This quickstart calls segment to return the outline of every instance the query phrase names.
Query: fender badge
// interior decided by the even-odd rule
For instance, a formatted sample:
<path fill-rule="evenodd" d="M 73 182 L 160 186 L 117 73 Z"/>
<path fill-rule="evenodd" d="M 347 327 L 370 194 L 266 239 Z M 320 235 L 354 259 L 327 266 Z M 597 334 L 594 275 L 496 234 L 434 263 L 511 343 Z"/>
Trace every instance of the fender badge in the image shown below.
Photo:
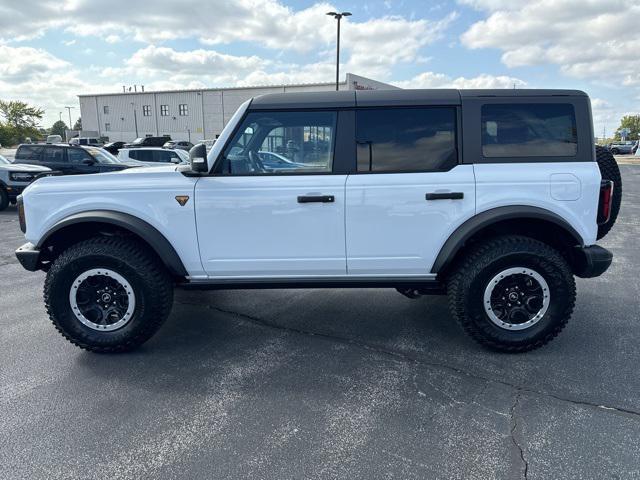
<path fill-rule="evenodd" d="M 185 206 L 188 201 L 190 197 L 186 195 L 180 195 L 175 197 L 176 201 L 181 205 L 179 206 Z"/>

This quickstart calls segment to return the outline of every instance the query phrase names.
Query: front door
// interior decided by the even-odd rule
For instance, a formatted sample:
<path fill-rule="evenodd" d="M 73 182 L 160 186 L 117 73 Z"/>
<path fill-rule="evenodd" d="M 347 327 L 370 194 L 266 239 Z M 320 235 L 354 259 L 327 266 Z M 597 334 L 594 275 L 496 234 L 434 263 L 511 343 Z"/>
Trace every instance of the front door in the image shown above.
<path fill-rule="evenodd" d="M 290 278 L 310 276 L 338 276 L 346 274 L 345 236 L 344 221 L 346 175 L 333 175 L 333 158 L 337 113 L 328 111 L 265 112 L 249 112 L 242 124 L 216 164 L 213 174 L 198 180 L 195 194 L 198 237 L 202 264 L 208 276 L 218 278 Z"/>
<path fill-rule="evenodd" d="M 451 232 L 465 220 L 471 217 L 475 210 L 475 183 L 473 165 L 459 165 L 456 132 L 456 107 L 438 106 L 433 107 L 370 109 L 358 110 L 356 114 L 357 173 L 348 178 L 346 197 L 346 223 L 347 265 L 349 275 L 380 276 L 422 276 L 429 275 L 436 256 Z"/>

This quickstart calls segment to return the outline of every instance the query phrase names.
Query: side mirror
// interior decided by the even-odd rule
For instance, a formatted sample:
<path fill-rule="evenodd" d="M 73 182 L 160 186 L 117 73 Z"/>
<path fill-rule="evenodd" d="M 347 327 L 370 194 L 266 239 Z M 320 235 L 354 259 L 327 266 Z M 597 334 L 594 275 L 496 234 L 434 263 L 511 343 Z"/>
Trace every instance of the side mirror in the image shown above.
<path fill-rule="evenodd" d="M 83 161 L 82 159 L 82 164 L 89 166 L 91 166 L 95 164 L 97 162 L 93 159 L 84 159 Z"/>
<path fill-rule="evenodd" d="M 206 147 L 204 143 L 200 143 L 191 148 L 189 152 L 191 167 L 192 171 L 198 173 L 208 173 L 207 154 Z"/>

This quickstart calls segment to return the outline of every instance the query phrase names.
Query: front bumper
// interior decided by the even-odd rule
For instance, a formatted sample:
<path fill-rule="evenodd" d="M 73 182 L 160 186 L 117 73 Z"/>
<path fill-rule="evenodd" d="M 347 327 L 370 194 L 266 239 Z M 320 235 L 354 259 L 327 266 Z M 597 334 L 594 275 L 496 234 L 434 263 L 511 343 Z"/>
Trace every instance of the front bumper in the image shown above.
<path fill-rule="evenodd" d="M 599 276 L 608 269 L 612 262 L 613 254 L 608 250 L 597 245 L 593 245 L 585 247 L 575 247 L 572 253 L 572 263 L 574 274 L 579 277 L 584 278 L 591 278 Z"/>
<path fill-rule="evenodd" d="M 31 271 L 36 271 L 39 269 L 40 257 L 40 250 L 36 246 L 31 243 L 27 243 L 19 247 L 15 252 L 16 256 L 20 263 L 26 270 Z"/>

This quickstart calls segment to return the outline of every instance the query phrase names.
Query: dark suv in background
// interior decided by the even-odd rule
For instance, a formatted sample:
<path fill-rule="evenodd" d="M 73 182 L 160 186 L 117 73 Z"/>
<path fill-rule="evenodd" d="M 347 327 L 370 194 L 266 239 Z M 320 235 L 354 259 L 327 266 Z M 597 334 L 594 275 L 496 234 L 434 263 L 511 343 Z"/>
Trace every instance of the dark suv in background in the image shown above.
<path fill-rule="evenodd" d="M 167 136 L 148 137 L 144 137 L 136 138 L 133 142 L 125 144 L 124 147 L 128 148 L 143 147 L 162 147 L 166 142 L 171 141 L 171 137 L 167 135 Z"/>
<path fill-rule="evenodd" d="M 23 144 L 18 147 L 15 156 L 16 163 L 44 166 L 65 175 L 74 174 L 88 174 L 117 171 L 129 168 L 129 165 L 119 162 L 114 156 L 103 150 L 95 147 L 75 146 L 64 144 Z"/>

